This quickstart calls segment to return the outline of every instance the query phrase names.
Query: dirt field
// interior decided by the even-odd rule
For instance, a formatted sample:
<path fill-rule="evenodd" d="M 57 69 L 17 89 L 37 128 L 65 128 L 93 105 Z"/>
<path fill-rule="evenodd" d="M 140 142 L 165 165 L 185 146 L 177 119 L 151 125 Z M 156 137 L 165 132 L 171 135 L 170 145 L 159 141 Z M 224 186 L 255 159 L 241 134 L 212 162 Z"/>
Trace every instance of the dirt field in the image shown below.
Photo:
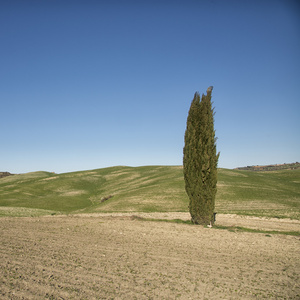
<path fill-rule="evenodd" d="M 0 299 L 263 299 L 300 299 L 300 238 L 288 235 L 238 232 L 173 223 L 142 221 L 133 218 L 128 214 L 100 215 L 56 216 L 28 218 L 0 218 Z M 244 218 L 231 215 L 219 215 L 216 223 L 228 226 L 234 225 L 269 230 L 300 230 L 299 221 Z M 142 215 L 144 217 L 169 218 L 189 218 L 188 214 L 162 214 Z"/>

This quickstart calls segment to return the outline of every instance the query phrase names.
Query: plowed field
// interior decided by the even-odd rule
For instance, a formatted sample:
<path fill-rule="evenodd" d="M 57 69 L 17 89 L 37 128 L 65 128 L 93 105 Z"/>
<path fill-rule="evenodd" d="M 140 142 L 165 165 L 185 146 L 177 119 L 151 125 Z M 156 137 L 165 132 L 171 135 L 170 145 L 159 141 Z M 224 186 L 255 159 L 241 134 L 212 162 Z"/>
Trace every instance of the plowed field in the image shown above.
<path fill-rule="evenodd" d="M 238 232 L 173 223 L 141 221 L 128 215 L 96 215 L 60 216 L 25 218 L 0 218 L 0 299 L 260 299 L 264 298 L 279 299 L 300 299 L 300 238 L 295 236 L 276 234 Z M 219 222 L 227 225 L 236 222 L 240 225 L 242 221 L 231 216 L 222 215 Z M 273 220 L 265 229 L 272 229 L 271 223 L 280 228 L 280 220 Z M 256 226 L 257 220 L 246 219 L 249 228 L 252 222 Z M 299 229 L 299 223 L 293 223 L 291 230 Z M 167 219 L 175 216 L 164 214 Z"/>

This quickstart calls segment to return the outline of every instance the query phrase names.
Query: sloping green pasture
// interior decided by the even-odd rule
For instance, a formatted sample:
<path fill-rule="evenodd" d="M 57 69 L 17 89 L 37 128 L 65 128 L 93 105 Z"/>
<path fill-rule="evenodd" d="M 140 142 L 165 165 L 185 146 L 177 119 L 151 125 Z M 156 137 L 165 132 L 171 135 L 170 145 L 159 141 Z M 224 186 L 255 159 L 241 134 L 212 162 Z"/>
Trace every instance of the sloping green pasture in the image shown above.
<path fill-rule="evenodd" d="M 45 172 L 37 172 L 11 176 L 0 179 L 0 215 L 24 216 L 62 213 L 95 212 L 159 212 L 188 211 L 188 199 L 185 193 L 182 166 L 146 166 L 144 167 L 115 167 L 86 171 L 61 174 L 56 174 Z M 300 219 L 300 170 L 286 170 L 267 172 L 259 172 L 223 169 L 219 169 L 218 191 L 216 202 L 216 212 L 221 213 L 233 213 L 259 216 L 278 217 L 288 217 Z"/>
<path fill-rule="evenodd" d="M 266 171 L 262 172 L 244 171 L 239 170 L 219 169 L 217 201 L 216 201 L 217 211 L 225 213 L 232 213 L 257 216 L 276 217 L 280 218 L 285 217 L 296 219 L 300 219 L 300 169 L 292 170 Z"/>

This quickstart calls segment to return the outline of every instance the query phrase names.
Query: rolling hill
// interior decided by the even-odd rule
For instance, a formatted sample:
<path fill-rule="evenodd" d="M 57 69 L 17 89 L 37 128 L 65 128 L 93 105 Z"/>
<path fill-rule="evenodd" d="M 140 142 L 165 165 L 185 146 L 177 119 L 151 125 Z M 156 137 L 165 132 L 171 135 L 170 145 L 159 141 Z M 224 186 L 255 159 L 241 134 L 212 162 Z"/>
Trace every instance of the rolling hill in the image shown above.
<path fill-rule="evenodd" d="M 107 168 L 61 174 L 55 174 L 47 172 L 36 172 L 4 177 L 0 179 L 0 216 L 31 216 L 53 214 L 89 213 L 102 212 L 159 212 L 188 211 L 188 199 L 185 193 L 182 166 L 153 166 L 133 167 L 119 166 Z M 246 215 L 300 219 L 300 169 L 252 172 L 247 170 L 218 169 L 218 189 L 216 201 L 216 213 L 232 213 Z"/>

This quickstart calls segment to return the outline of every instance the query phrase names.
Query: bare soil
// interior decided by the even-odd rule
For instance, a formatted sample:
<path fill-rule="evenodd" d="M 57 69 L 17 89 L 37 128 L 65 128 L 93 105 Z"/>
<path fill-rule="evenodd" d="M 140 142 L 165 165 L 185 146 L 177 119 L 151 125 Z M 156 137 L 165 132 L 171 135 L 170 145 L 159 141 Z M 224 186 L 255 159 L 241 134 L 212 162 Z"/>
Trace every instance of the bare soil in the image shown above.
<path fill-rule="evenodd" d="M 264 299 L 299 299 L 300 295 L 300 236 L 276 234 L 237 232 L 176 223 L 141 221 L 128 214 L 99 214 L 95 215 L 55 216 L 26 218 L 0 218 L 0 299 Z M 299 221 L 240 217 L 233 215 L 218 215 L 217 224 L 229 226 L 239 226 L 269 230 L 300 231 Z M 188 214 L 176 213 L 163 213 L 159 214 L 138 214 L 144 217 L 163 219 L 182 219 L 189 218 Z"/>

